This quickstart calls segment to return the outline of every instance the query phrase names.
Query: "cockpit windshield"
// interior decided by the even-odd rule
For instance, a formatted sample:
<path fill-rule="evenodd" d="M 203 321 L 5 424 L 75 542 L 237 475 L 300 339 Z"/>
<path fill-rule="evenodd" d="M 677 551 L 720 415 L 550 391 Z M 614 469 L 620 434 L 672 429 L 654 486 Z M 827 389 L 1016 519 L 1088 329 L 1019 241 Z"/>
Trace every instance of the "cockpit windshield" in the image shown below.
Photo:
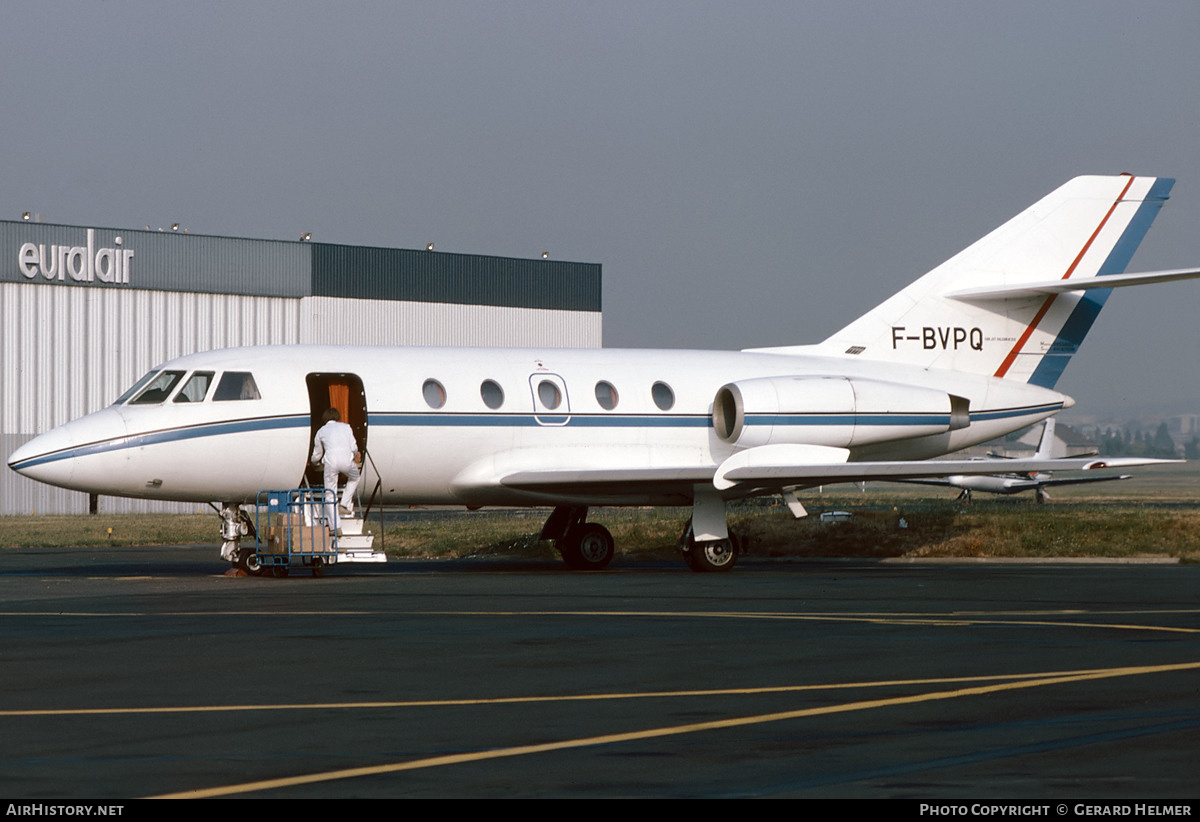
<path fill-rule="evenodd" d="M 218 380 L 215 371 L 198 371 L 190 373 L 180 370 L 150 371 L 116 400 L 114 404 L 145 405 L 163 403 L 169 398 L 182 381 L 183 385 L 173 399 L 173 403 L 201 403 L 208 397 L 213 401 L 261 400 L 255 379 L 250 372 L 224 372 Z M 211 390 L 215 381 L 216 389 Z M 183 383 L 186 374 L 188 379 Z"/>
<path fill-rule="evenodd" d="M 130 402 L 131 405 L 146 404 L 155 404 L 164 402 L 184 375 L 185 371 L 161 371 L 150 382 L 148 386 Z"/>
<path fill-rule="evenodd" d="M 152 370 L 139 379 L 136 383 L 122 394 L 114 401 L 114 405 L 119 405 L 124 403 L 137 393 L 159 373 L 154 370 Z"/>
<path fill-rule="evenodd" d="M 204 371 L 196 371 L 188 380 L 174 398 L 174 403 L 194 403 L 203 401 L 213 381 L 214 372 Z"/>

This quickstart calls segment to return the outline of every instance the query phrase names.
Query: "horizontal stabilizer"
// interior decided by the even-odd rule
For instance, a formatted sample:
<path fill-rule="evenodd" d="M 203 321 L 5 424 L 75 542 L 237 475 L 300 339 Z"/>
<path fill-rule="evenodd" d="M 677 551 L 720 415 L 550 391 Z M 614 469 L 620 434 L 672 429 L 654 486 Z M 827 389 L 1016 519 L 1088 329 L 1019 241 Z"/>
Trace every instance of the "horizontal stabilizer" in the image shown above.
<path fill-rule="evenodd" d="M 1077 291 L 1152 284 L 1196 278 L 1200 278 L 1200 269 L 1177 269 L 1171 270 L 1110 275 L 1085 279 L 1059 279 L 1009 285 L 998 287 L 985 287 L 948 292 L 943 296 L 962 301 L 980 301 L 1003 300 L 1052 295 Z"/>

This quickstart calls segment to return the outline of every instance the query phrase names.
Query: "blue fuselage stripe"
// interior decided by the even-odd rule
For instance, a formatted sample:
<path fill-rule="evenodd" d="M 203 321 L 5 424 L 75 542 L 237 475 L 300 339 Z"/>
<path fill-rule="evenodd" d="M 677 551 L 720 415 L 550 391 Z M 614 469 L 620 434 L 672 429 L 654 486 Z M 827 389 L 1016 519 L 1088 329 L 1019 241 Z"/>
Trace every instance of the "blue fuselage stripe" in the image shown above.
<path fill-rule="evenodd" d="M 211 423 L 159 430 L 119 437 L 39 455 L 10 465 L 15 471 L 62 460 L 150 445 L 258 431 L 311 427 L 311 418 L 306 414 L 280 417 L 257 418 Z"/>
<path fill-rule="evenodd" d="M 368 426 L 391 427 L 494 427 L 605 428 L 622 429 L 707 428 L 712 424 L 710 415 L 615 415 L 575 414 L 570 416 L 523 413 L 442 413 L 378 412 L 368 415 Z M 158 444 L 262 431 L 310 428 L 313 421 L 307 413 L 191 425 L 122 436 L 34 456 L 10 465 L 15 471 L 68 459 Z M 746 425 L 807 426 L 949 425 L 949 415 L 899 413 L 894 414 L 755 414 L 746 416 Z M 1042 417 L 1062 409 L 1061 402 L 1036 406 L 970 412 L 971 422 L 978 422 L 1025 417 Z"/>

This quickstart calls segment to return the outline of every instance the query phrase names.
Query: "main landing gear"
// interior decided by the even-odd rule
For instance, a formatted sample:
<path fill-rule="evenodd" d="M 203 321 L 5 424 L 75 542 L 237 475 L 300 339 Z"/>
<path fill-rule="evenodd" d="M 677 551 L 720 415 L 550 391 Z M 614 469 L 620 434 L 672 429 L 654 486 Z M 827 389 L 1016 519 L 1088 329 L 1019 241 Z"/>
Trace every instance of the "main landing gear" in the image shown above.
<path fill-rule="evenodd" d="M 542 529 L 540 538 L 554 541 L 557 549 L 568 567 L 577 570 L 601 570 L 610 563 L 614 555 L 614 540 L 609 530 L 600 524 L 586 522 L 587 506 L 558 506 L 553 512 Z"/>
<path fill-rule="evenodd" d="M 732 570 L 739 555 L 742 551 L 739 538 L 732 534 L 720 539 L 697 540 L 694 535 L 692 522 L 690 519 L 679 542 L 679 547 L 689 568 L 697 572 L 722 572 Z"/>
<path fill-rule="evenodd" d="M 688 567 L 696 572 L 718 572 L 731 570 L 744 549 L 742 540 L 727 531 L 724 501 L 711 486 L 697 485 L 694 492 L 693 515 L 679 541 L 679 548 Z M 601 570 L 610 563 L 614 555 L 614 540 L 608 529 L 599 524 L 586 522 L 587 506 L 560 506 L 555 508 L 542 529 L 540 540 L 554 540 L 557 549 L 568 567 L 577 570 Z"/>
<path fill-rule="evenodd" d="M 698 572 L 724 572 L 733 568 L 742 549 L 741 541 L 728 531 L 726 518 L 725 501 L 711 484 L 695 484 L 693 488 L 693 515 L 680 539 L 679 547 L 689 568 Z"/>

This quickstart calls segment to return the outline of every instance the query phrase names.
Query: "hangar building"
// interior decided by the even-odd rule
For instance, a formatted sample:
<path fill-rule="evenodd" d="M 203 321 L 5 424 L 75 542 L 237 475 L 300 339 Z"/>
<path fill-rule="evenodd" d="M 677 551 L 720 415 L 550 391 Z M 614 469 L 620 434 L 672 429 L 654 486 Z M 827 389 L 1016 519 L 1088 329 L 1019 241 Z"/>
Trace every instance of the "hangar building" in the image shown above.
<path fill-rule="evenodd" d="M 57 225 L 31 221 L 0 221 L 0 453 L 5 457 L 38 433 L 108 405 L 156 363 L 197 351 L 245 345 L 316 343 L 340 344 L 595 347 L 602 343 L 601 268 L 599 264 L 506 258 L 427 251 L 197 235 L 188 233 Z M 87 512 L 92 501 L 85 494 L 55 489 L 22 477 L 4 466 L 0 480 L 0 514 Z M 99 509 L 106 512 L 195 511 L 197 507 L 104 497 Z"/>

